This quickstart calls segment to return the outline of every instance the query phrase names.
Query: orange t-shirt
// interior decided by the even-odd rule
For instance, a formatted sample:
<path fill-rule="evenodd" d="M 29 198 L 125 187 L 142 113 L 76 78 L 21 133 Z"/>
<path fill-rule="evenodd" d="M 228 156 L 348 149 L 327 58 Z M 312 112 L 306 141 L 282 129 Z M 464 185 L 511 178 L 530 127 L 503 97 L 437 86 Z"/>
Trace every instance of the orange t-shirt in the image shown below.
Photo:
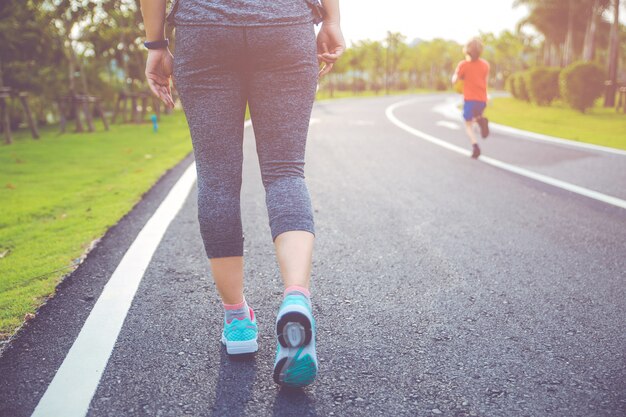
<path fill-rule="evenodd" d="M 461 61 L 458 65 L 456 71 L 458 78 L 464 80 L 463 94 L 466 101 L 476 101 L 487 102 L 487 78 L 489 74 L 490 66 L 486 60 L 482 59 L 479 59 L 475 61 Z"/>

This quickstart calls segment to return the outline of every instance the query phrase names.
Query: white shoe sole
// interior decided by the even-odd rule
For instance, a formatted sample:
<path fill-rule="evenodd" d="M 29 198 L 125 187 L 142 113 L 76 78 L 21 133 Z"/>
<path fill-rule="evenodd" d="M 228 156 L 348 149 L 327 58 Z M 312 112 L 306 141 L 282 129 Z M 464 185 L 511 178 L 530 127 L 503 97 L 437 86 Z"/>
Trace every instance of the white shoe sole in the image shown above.
<path fill-rule="evenodd" d="M 254 353 L 258 351 L 258 344 L 256 339 L 249 340 L 245 341 L 227 341 L 223 334 L 221 340 L 221 341 L 225 346 L 228 354 L 232 355 L 247 354 Z"/>

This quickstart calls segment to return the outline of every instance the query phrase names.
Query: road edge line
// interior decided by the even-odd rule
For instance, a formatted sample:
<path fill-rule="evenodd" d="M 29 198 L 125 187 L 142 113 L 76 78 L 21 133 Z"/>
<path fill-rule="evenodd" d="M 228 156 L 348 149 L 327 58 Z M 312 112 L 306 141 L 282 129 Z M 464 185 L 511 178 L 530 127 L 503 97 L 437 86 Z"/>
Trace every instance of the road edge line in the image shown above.
<path fill-rule="evenodd" d="M 622 156 L 626 156 L 626 150 L 595 144 L 558 137 L 525 130 L 489 121 L 489 125 L 492 130 L 512 135 L 525 140 L 546 142 L 572 148 L 580 148 L 613 154 Z M 462 121 L 457 105 L 462 104 L 462 100 L 450 97 L 446 102 L 442 103 L 436 111 L 445 117 L 449 117 L 453 114 L 459 114 L 458 120 Z"/>
<path fill-rule="evenodd" d="M 480 156 L 479 160 L 492 166 L 559 188 L 611 205 L 624 209 L 626 209 L 626 201 L 616 197 L 608 195 L 592 190 L 564 181 L 560 180 L 519 167 L 507 163 L 487 156 Z M 392 104 L 386 108 L 385 113 L 388 120 L 398 127 L 413 135 L 437 145 L 465 156 L 470 156 L 471 152 L 468 150 L 415 129 L 401 121 L 392 112 L 398 108 L 413 102 L 413 100 L 405 100 L 400 102 Z"/>
<path fill-rule="evenodd" d="M 165 232 L 184 204 L 196 180 L 195 161 L 185 171 L 134 240 L 108 281 L 71 347 L 34 411 L 32 417 L 51 417 L 55 416 L 74 417 L 82 417 L 87 414 L 91 400 L 98 386 L 142 278 Z"/>
<path fill-rule="evenodd" d="M 577 141 L 570 139 L 556 137 L 516 128 L 492 122 L 490 122 L 490 128 L 497 131 L 514 135 L 520 138 L 542 141 L 561 145 L 569 147 L 575 147 L 614 154 L 624 156 L 626 156 L 626 151 L 617 148 L 613 148 L 601 145 Z"/>

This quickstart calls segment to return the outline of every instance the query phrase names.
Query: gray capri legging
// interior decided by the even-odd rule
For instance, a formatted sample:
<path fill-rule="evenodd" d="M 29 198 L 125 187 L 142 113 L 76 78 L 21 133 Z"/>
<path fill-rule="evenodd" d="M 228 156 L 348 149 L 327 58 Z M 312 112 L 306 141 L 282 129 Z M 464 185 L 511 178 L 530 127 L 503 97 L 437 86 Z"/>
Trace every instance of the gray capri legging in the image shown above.
<path fill-rule="evenodd" d="M 271 231 L 273 240 L 283 232 L 298 230 L 314 232 L 313 216 L 309 194 L 304 181 L 305 148 L 310 116 L 314 100 L 318 75 L 315 34 L 313 24 L 253 27 L 211 26 L 177 26 L 173 77 L 190 129 L 198 175 L 198 216 L 205 249 L 209 258 L 243 256 L 243 236 L 241 220 L 240 195 L 242 176 L 244 122 L 246 103 L 249 107 L 254 130 Z"/>

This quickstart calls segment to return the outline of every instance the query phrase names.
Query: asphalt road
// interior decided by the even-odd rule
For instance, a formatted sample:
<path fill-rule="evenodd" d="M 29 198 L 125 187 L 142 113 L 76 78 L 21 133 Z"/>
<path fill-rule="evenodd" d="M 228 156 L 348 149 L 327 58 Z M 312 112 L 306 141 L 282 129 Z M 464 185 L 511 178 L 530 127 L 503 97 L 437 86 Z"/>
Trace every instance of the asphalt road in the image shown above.
<path fill-rule="evenodd" d="M 482 416 L 626 416 L 626 210 L 474 160 L 421 139 L 389 122 L 384 110 L 409 96 L 319 102 L 315 105 L 307 153 L 307 176 L 316 214 L 317 237 L 312 290 L 318 329 L 319 380 L 303 391 L 278 390 L 271 378 L 274 353 L 273 322 L 280 301 L 281 285 L 271 242 L 251 128 L 247 130 L 242 208 L 245 233 L 247 298 L 260 320 L 260 349 L 256 356 L 242 360 L 229 360 L 219 342 L 223 316 L 197 230 L 195 192 L 191 193 L 162 239 L 142 280 L 87 413 L 91 416 Z M 68 352 L 104 286 L 135 237 L 191 160 L 186 161 L 162 179 L 136 208 L 105 236 L 83 265 L 61 285 L 55 296 L 0 355 L 0 416 L 30 416 Z M 528 140 L 495 132 L 482 145 L 483 155 L 620 199 L 626 199 L 626 155 Z M 420 96 L 393 111 L 396 117 L 421 132 L 469 149 L 459 121 L 433 110 L 450 98 L 446 95 Z"/>

